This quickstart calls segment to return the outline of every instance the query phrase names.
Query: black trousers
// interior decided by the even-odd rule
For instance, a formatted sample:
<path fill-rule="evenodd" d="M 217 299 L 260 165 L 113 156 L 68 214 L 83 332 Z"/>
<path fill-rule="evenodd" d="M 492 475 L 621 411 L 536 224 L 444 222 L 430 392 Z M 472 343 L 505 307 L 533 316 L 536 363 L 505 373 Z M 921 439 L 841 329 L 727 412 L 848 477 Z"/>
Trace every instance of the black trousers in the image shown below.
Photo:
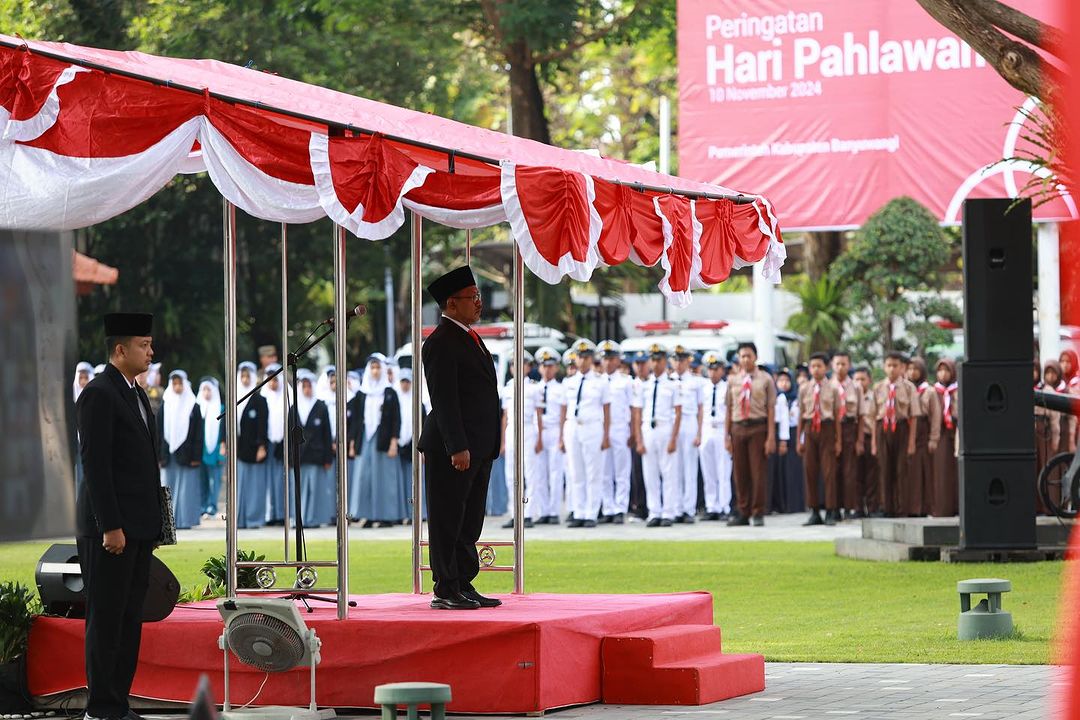
<path fill-rule="evenodd" d="M 100 536 L 77 538 L 77 547 L 86 592 L 85 661 L 88 686 L 87 714 L 97 718 L 122 718 L 129 710 L 128 697 L 137 666 L 141 636 L 143 607 L 148 584 L 153 541 L 128 539 L 123 554 L 115 555 L 104 550 Z"/>
<path fill-rule="evenodd" d="M 472 589 L 472 581 L 479 572 L 480 565 L 476 545 L 483 528 L 492 461 L 472 459 L 469 470 L 459 472 L 453 468 L 447 455 L 427 453 L 425 457 L 425 470 L 429 539 L 429 557 L 434 583 L 434 594 L 439 597 L 450 597 L 464 590 Z"/>

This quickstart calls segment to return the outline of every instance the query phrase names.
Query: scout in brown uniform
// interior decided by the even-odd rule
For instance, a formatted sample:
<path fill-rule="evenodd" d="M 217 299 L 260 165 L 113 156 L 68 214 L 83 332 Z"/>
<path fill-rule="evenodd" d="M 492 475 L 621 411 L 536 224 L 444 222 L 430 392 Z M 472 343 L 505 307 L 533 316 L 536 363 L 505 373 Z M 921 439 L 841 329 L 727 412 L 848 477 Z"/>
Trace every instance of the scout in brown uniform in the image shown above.
<path fill-rule="evenodd" d="M 944 358 L 938 361 L 936 368 L 936 381 L 934 388 L 942 406 L 940 438 L 933 456 L 934 472 L 934 491 L 930 499 L 930 513 L 935 517 L 950 517 L 958 514 L 958 464 L 956 454 L 956 438 L 958 418 L 958 403 L 955 360 Z"/>
<path fill-rule="evenodd" d="M 728 526 L 747 525 L 751 520 L 755 526 L 762 526 L 766 503 L 766 483 L 767 457 L 776 449 L 775 416 L 776 389 L 771 376 L 757 368 L 757 348 L 753 343 L 741 343 L 738 348 L 739 371 L 728 381 L 727 398 L 726 447 L 733 457 L 734 472 L 739 515 L 728 522 Z"/>
<path fill-rule="evenodd" d="M 914 455 L 916 436 L 919 420 L 913 413 L 917 399 L 916 388 L 902 375 L 906 357 L 898 351 L 891 351 L 885 357 L 884 366 L 886 378 L 874 385 L 875 431 L 872 437 L 871 453 L 878 459 L 878 499 L 880 510 L 876 515 L 895 516 L 898 510 L 898 490 L 907 486 L 908 456 Z"/>
<path fill-rule="evenodd" d="M 853 379 L 862 391 L 860 410 L 859 434 L 862 441 L 862 448 L 859 460 L 858 487 L 863 517 L 880 509 L 877 491 L 878 481 L 878 469 L 877 458 L 872 455 L 871 450 L 873 436 L 875 429 L 876 410 L 874 406 L 872 375 L 869 368 L 862 366 L 853 371 Z"/>
<path fill-rule="evenodd" d="M 828 357 L 822 353 L 815 353 L 810 357 L 809 368 L 811 378 L 801 386 L 798 393 L 799 427 L 797 434 L 797 453 L 803 457 L 807 504 L 811 507 L 811 513 L 804 525 L 809 526 L 824 524 L 833 525 L 837 522 L 839 504 L 836 479 L 837 459 L 841 451 L 841 436 L 836 422 L 843 401 L 839 386 L 827 380 Z M 820 475 L 824 483 L 826 516 L 823 522 L 820 513 L 818 479 Z"/>
<path fill-rule="evenodd" d="M 859 486 L 859 458 L 863 453 L 863 439 L 860 423 L 860 410 L 862 403 L 862 387 L 850 377 L 850 356 L 843 350 L 833 355 L 832 362 L 833 380 L 839 388 L 842 401 L 837 418 L 841 444 L 841 453 L 837 461 L 837 476 L 836 480 L 839 508 L 847 510 L 847 520 L 862 516 L 863 504 Z"/>
<path fill-rule="evenodd" d="M 927 380 L 927 367 L 924 358 L 916 357 L 911 360 L 906 376 L 916 389 L 917 399 L 912 414 L 920 418 L 915 440 L 915 454 L 910 457 L 906 487 L 901 489 L 899 501 L 899 513 L 911 516 L 923 516 L 929 513 L 934 487 L 933 457 L 939 443 L 941 427 L 941 405 L 937 394 Z"/>

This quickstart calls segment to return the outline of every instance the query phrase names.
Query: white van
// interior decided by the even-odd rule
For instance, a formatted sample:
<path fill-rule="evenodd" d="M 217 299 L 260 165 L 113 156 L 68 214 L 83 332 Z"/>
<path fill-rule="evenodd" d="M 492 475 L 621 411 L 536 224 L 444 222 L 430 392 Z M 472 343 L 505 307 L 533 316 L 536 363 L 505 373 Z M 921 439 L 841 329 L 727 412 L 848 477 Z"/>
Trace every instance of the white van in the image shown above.
<path fill-rule="evenodd" d="M 677 344 L 702 353 L 711 350 L 719 351 L 730 361 L 734 359 L 735 352 L 740 342 L 754 342 L 757 328 L 753 321 L 699 320 L 676 322 L 664 321 L 640 323 L 634 327 L 641 335 L 625 339 L 620 345 L 623 352 L 634 352 L 647 350 L 652 343 L 664 344 L 670 352 Z M 774 358 L 761 358 L 761 362 L 772 363 L 779 367 L 792 366 L 798 356 L 799 343 L 803 341 L 802 335 L 786 330 L 779 330 L 775 332 L 776 353 Z"/>

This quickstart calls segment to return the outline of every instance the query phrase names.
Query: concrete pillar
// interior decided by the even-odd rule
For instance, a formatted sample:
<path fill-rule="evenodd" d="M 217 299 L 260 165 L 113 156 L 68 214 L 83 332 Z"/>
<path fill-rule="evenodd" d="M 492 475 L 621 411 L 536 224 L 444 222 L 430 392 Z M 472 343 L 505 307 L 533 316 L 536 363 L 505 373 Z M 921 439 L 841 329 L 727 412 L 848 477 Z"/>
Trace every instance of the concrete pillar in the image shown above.
<path fill-rule="evenodd" d="M 774 301 L 774 284 L 762 275 L 759 266 L 755 266 L 752 271 L 753 285 L 753 314 L 756 325 L 755 337 L 754 341 L 757 347 L 759 360 L 766 363 L 776 363 L 775 342 L 774 315 L 773 307 Z"/>
<path fill-rule="evenodd" d="M 1059 232 L 1058 223 L 1039 223 L 1037 227 L 1038 310 L 1040 359 L 1043 365 L 1049 360 L 1056 360 L 1061 350 L 1060 343 L 1061 310 L 1060 293 Z"/>

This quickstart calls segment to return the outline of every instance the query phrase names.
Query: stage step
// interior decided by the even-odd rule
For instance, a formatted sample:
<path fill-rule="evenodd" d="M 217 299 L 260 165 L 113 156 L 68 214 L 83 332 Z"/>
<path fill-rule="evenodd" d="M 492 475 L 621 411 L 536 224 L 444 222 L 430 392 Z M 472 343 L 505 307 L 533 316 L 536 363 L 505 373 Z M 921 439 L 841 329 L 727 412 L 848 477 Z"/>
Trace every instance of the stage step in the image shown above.
<path fill-rule="evenodd" d="M 720 628 L 707 625 L 678 625 L 606 636 L 602 641 L 603 703 L 610 704 L 674 705 L 701 705 L 765 690 L 764 660 L 761 655 L 722 654 Z"/>

